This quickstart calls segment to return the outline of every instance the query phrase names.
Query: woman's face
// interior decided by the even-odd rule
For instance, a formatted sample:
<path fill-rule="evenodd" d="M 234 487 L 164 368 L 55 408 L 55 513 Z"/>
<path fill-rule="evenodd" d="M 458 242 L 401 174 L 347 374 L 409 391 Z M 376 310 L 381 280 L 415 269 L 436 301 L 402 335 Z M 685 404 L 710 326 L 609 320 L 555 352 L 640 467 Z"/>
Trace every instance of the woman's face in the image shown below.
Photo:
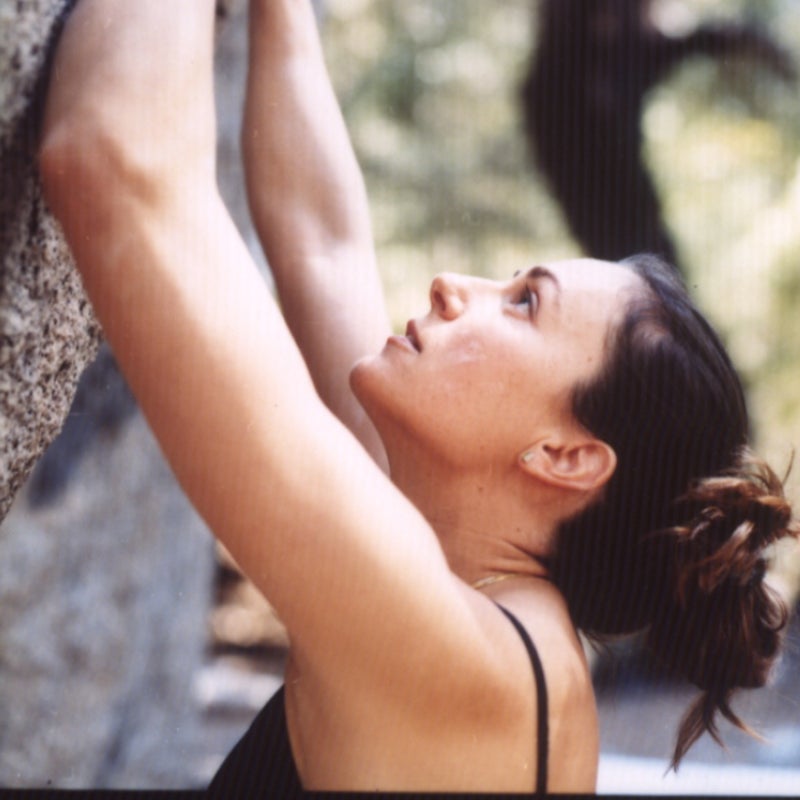
<path fill-rule="evenodd" d="M 572 388 L 594 376 L 604 362 L 609 328 L 621 319 L 631 293 L 644 285 L 631 270 L 613 263 L 585 259 L 552 263 L 525 269 L 506 282 L 451 274 L 438 275 L 431 285 L 429 313 L 409 322 L 405 336 L 391 336 L 379 354 L 361 360 L 351 373 L 351 385 L 390 449 L 393 442 L 413 440 L 433 449 L 450 462 L 463 466 L 500 463 L 515 458 L 530 444 L 551 433 L 580 430 L 571 413 Z"/>

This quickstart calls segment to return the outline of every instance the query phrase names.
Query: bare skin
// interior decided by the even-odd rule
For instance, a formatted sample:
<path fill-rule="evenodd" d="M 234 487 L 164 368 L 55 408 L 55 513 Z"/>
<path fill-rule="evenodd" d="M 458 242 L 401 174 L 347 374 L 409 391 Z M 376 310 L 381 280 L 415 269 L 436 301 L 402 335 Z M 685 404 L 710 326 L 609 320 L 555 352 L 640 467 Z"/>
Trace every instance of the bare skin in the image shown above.
<path fill-rule="evenodd" d="M 214 177 L 214 120 L 211 82 L 213 0 L 80 0 L 59 46 L 47 103 L 41 162 L 48 200 L 62 223 L 98 316 L 147 418 L 188 497 L 286 623 L 292 643 L 285 692 L 291 745 L 303 783 L 309 789 L 530 791 L 536 783 L 536 700 L 530 663 L 522 642 L 494 602 L 510 608 L 528 629 L 543 659 L 550 700 L 550 791 L 594 791 L 598 750 L 596 712 L 587 665 L 562 597 L 547 579 L 542 560 L 551 552 L 559 520 L 595 499 L 615 467 L 614 452 L 579 426 L 569 413 L 568 389 L 602 365 L 605 339 L 637 281 L 616 265 L 580 261 L 547 265 L 552 277 L 524 272 L 502 283 L 444 275 L 431 286 L 431 310 L 413 325 L 409 341 L 390 335 L 377 272 L 364 187 L 325 69 L 307 0 L 252 0 L 251 55 L 244 143 L 251 209 L 283 301 L 285 322 L 220 201 Z M 516 576 L 478 592 L 469 583 L 499 572 Z"/>

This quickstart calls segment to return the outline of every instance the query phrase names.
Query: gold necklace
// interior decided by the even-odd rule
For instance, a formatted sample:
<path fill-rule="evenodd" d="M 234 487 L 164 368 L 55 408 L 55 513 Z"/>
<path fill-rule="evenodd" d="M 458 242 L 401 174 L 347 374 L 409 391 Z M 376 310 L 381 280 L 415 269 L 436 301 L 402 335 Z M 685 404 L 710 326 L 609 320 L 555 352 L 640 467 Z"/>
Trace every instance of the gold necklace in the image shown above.
<path fill-rule="evenodd" d="M 477 580 L 471 584 L 471 588 L 479 590 L 496 583 L 511 578 L 535 578 L 545 580 L 550 580 L 547 574 L 537 575 L 527 575 L 519 573 L 498 573 L 500 574 L 491 575 Z"/>
<path fill-rule="evenodd" d="M 491 575 L 477 580 L 470 585 L 474 589 L 479 590 L 498 582 L 508 579 L 508 578 L 519 577 L 519 575 L 515 573 L 501 573 L 499 574 Z"/>

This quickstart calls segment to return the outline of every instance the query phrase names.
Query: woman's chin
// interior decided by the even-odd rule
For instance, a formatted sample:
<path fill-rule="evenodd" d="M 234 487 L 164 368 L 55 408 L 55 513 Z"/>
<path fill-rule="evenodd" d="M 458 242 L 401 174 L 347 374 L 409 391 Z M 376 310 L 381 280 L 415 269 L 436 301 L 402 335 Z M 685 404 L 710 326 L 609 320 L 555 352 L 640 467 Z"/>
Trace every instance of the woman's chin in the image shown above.
<path fill-rule="evenodd" d="M 349 379 L 351 390 L 383 440 L 384 433 L 394 428 L 405 415 L 398 404 L 402 396 L 397 384 L 380 355 L 362 357 L 351 369 Z"/>
<path fill-rule="evenodd" d="M 364 406 L 362 394 L 370 381 L 371 366 L 375 359 L 375 355 L 368 355 L 360 358 L 353 366 L 349 374 L 349 381 L 350 387 L 357 400 Z"/>
<path fill-rule="evenodd" d="M 375 422 L 374 415 L 381 405 L 381 386 L 380 371 L 376 363 L 378 356 L 370 355 L 358 360 L 350 371 L 349 380 L 350 387 L 355 397 L 371 419 Z"/>

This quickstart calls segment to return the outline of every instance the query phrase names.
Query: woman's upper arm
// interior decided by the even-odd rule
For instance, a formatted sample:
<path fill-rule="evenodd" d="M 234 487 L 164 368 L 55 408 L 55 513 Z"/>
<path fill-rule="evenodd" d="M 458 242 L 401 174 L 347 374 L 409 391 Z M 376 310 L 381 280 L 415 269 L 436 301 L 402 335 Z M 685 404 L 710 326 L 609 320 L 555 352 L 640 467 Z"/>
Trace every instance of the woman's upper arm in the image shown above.
<path fill-rule="evenodd" d="M 250 297 L 241 309 L 233 298 L 217 324 L 199 324 L 193 346 L 199 360 L 193 371 L 180 378 L 180 396 L 159 422 L 160 437 L 172 453 L 178 476 L 210 525 L 285 622 L 294 651 L 310 662 L 352 681 L 416 675 L 450 655 L 474 649 L 480 633 L 429 523 L 376 465 L 350 431 L 320 401 L 299 354 L 267 292 L 243 280 L 241 294 Z M 219 315 L 220 308 L 207 308 L 207 315 Z M 215 357 L 203 354 L 217 346 Z"/>
<path fill-rule="evenodd" d="M 66 172 L 63 187 L 49 193 L 65 226 L 95 309 L 125 374 L 173 470 L 197 509 L 286 623 L 293 646 L 312 661 L 352 677 L 386 675 L 404 661 L 435 663 L 443 650 L 461 647 L 470 636 L 470 617 L 432 529 L 413 505 L 395 488 L 355 438 L 321 402 L 295 342 L 216 192 L 203 182 L 175 188 L 162 196 L 144 187 L 131 191 L 112 181 L 92 207 L 76 205 L 75 196 L 99 193 L 99 184 Z"/>

